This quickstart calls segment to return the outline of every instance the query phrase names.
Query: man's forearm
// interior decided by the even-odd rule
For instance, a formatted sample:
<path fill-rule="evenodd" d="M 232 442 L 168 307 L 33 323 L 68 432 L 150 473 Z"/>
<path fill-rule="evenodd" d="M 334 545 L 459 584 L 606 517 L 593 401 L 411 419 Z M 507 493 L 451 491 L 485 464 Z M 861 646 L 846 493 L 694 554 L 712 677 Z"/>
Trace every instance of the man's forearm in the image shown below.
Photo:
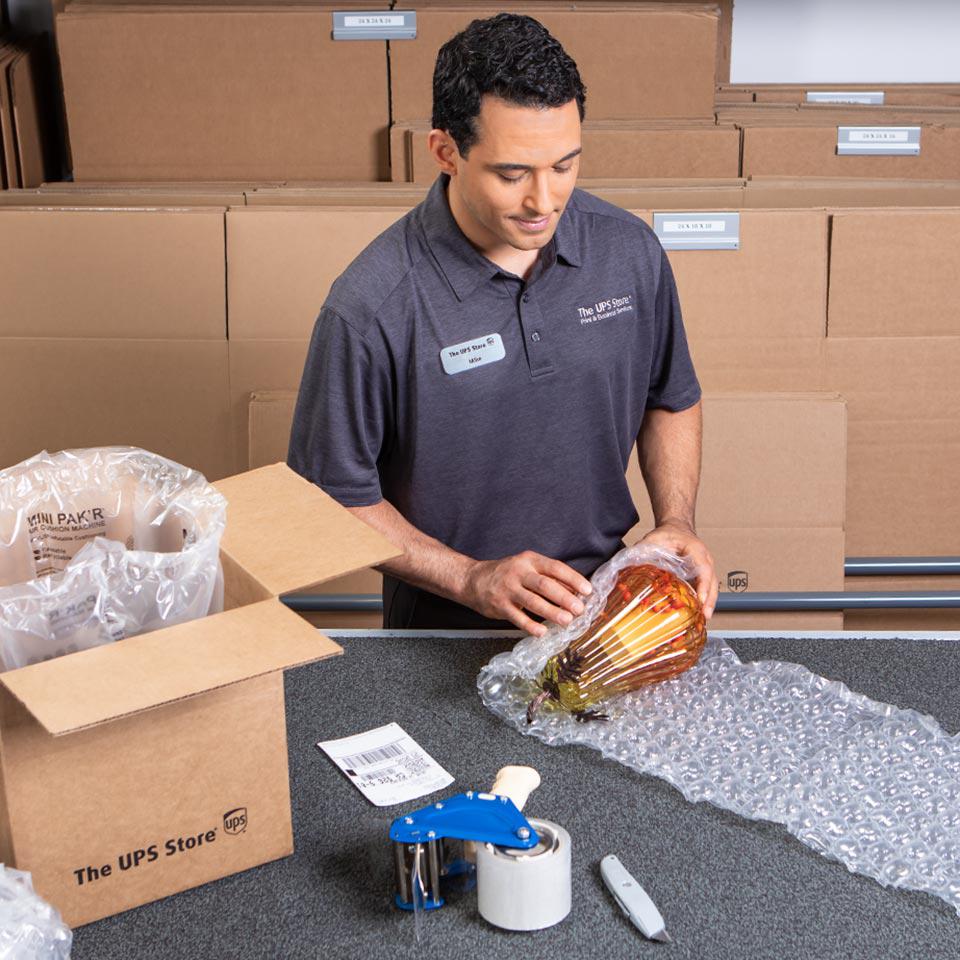
<path fill-rule="evenodd" d="M 669 522 L 676 522 L 694 528 L 696 501 L 700 475 L 702 434 L 702 411 L 700 402 L 680 412 L 652 409 L 646 412 L 638 439 L 638 454 L 640 466 L 650 498 L 655 523 L 658 527 Z"/>
<path fill-rule="evenodd" d="M 395 507 L 385 499 L 374 505 L 346 508 L 353 514 L 382 533 L 404 551 L 403 555 L 378 566 L 377 569 L 419 587 L 457 602 L 464 602 L 468 572 L 474 564 L 473 560 L 425 534 L 403 517 Z"/>
<path fill-rule="evenodd" d="M 469 607 L 489 618 L 507 620 L 528 633 L 542 636 L 547 626 L 532 619 L 530 614 L 564 625 L 584 610 L 581 598 L 591 591 L 591 584 L 574 569 L 561 562 L 530 551 L 494 560 L 475 560 L 428 536 L 407 521 L 389 502 L 384 500 L 374 506 L 346 508 L 356 516 L 385 535 L 404 550 L 404 555 L 376 568 L 416 586 Z"/>

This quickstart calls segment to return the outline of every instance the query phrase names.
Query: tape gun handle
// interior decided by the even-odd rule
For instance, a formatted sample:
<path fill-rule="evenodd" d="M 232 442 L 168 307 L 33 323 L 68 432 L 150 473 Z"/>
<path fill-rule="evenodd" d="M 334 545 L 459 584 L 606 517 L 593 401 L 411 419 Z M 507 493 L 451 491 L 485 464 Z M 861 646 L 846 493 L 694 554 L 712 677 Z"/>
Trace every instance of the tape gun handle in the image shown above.
<path fill-rule="evenodd" d="M 541 780 L 539 773 L 531 766 L 508 765 L 499 769 L 489 793 L 508 797 L 521 812 L 531 792 L 540 784 Z M 463 847 L 465 859 L 471 863 L 476 863 L 476 843 L 472 841 L 465 841 Z"/>
<path fill-rule="evenodd" d="M 541 783 L 540 775 L 534 768 L 527 766 L 508 765 L 501 768 L 497 774 L 490 792 L 496 795 L 505 796 L 510 798 L 518 810 L 522 811 L 529 796 Z"/>

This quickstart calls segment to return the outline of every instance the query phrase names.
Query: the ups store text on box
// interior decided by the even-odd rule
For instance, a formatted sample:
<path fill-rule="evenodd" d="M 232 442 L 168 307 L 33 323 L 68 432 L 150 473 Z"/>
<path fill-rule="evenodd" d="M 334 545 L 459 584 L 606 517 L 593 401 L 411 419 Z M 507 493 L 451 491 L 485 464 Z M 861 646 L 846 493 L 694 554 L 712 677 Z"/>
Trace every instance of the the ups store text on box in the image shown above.
<path fill-rule="evenodd" d="M 0 754 L 4 768 L 0 804 L 0 856 L 2 862 L 31 872 L 36 892 L 57 907 L 70 926 L 83 924 L 293 853 L 282 670 L 340 653 L 340 648 L 280 602 L 278 596 L 393 557 L 399 552 L 380 535 L 280 463 L 222 481 L 216 486 L 228 501 L 227 524 L 221 550 L 226 597 L 224 613 L 0 674 Z"/>

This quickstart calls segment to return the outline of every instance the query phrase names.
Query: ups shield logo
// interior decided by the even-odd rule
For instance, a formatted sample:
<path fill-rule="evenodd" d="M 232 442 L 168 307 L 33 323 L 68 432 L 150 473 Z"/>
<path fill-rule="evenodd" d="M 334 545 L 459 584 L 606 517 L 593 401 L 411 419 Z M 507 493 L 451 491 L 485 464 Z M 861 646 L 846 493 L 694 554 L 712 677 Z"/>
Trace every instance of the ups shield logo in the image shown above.
<path fill-rule="evenodd" d="M 223 817 L 223 824 L 225 832 L 229 834 L 234 835 L 244 832 L 247 826 L 247 810 L 243 807 L 239 807 L 227 812 Z"/>
<path fill-rule="evenodd" d="M 748 586 L 748 571 L 737 570 L 728 572 L 727 577 L 727 589 L 732 592 L 743 592 L 747 590 Z"/>

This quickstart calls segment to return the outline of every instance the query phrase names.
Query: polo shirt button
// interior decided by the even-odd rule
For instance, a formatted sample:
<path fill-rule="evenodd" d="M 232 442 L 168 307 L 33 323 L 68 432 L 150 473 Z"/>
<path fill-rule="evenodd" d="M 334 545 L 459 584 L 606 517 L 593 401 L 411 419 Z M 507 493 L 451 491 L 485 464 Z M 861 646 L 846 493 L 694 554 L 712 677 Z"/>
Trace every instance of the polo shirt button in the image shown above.
<path fill-rule="evenodd" d="M 522 300 L 524 303 L 528 302 L 530 297 L 529 293 L 524 293 L 522 296 Z"/>
<path fill-rule="evenodd" d="M 541 337 L 539 332 L 536 331 L 531 334 L 531 340 L 534 342 L 540 342 Z"/>

